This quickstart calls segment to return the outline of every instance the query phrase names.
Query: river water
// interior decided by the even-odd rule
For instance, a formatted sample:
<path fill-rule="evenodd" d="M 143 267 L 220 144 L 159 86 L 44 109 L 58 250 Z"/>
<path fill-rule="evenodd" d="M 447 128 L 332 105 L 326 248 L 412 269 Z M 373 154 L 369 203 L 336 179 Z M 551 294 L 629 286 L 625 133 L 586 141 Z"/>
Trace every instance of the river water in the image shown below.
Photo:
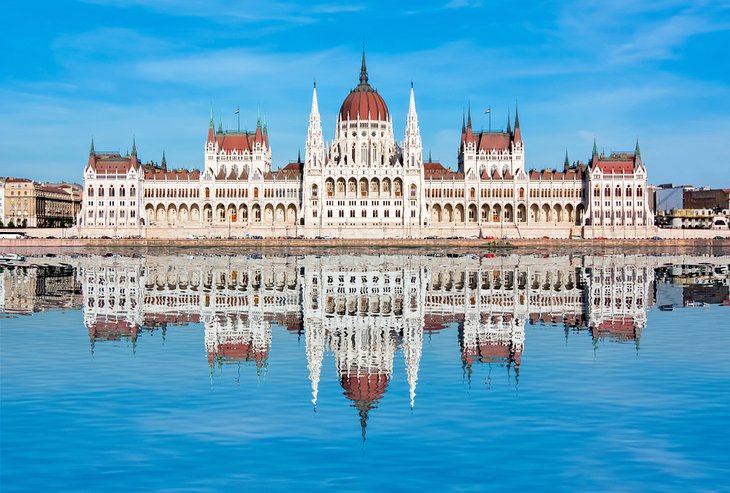
<path fill-rule="evenodd" d="M 318 255 L 154 254 L 139 255 L 35 255 L 0 267 L 0 489 L 4 491 L 219 491 L 225 489 L 375 491 L 593 490 L 624 491 L 717 491 L 729 489 L 730 345 L 729 256 L 686 253 L 682 255 L 411 255 L 389 254 Z"/>

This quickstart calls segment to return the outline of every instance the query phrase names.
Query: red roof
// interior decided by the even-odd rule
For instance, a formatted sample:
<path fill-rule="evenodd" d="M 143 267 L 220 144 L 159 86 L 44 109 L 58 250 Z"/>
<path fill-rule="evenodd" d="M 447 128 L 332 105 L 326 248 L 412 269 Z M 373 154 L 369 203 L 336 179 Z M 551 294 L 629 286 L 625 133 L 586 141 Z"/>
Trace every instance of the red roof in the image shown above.
<path fill-rule="evenodd" d="M 474 135 L 474 142 L 476 143 L 477 151 L 482 151 L 489 152 L 494 149 L 499 150 L 509 149 L 511 138 L 510 134 L 499 132 L 479 132 Z"/>
<path fill-rule="evenodd" d="M 122 156 L 117 153 L 111 153 L 107 154 L 92 154 L 89 158 L 88 165 L 96 174 L 118 174 L 123 175 L 133 168 L 138 170 L 139 164 L 136 155 L 126 156 Z"/>

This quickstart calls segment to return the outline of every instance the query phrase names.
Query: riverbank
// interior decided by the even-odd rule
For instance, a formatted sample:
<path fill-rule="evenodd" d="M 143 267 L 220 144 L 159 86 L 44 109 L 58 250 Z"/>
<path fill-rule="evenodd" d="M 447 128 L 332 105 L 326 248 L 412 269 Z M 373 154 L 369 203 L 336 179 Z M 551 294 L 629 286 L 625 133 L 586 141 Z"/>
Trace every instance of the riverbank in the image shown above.
<path fill-rule="evenodd" d="M 341 249 L 345 248 L 362 249 L 388 248 L 399 249 L 418 249 L 439 250 L 446 254 L 450 248 L 469 249 L 512 249 L 516 248 L 545 249 L 622 248 L 642 248 L 659 249 L 685 247 L 730 247 L 730 237 L 721 239 L 702 238 L 653 240 L 647 239 L 521 239 L 489 241 L 481 239 L 332 239 L 323 240 L 287 238 L 277 239 L 272 238 L 256 239 L 164 239 L 142 238 L 101 239 L 95 238 L 82 239 L 40 238 L 0 239 L 0 249 L 7 250 L 30 247 L 71 249 L 88 248 L 192 248 L 197 249 L 212 248 L 289 249 L 295 248 L 320 249 Z"/>

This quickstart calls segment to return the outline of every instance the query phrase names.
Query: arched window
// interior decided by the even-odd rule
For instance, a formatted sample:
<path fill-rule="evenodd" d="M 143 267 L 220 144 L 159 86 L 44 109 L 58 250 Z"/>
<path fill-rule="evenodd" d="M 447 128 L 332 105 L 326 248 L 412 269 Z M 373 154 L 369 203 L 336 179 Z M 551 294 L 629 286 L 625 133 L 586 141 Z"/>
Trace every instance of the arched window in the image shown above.
<path fill-rule="evenodd" d="M 618 186 L 617 186 L 615 191 L 615 195 L 616 197 L 620 197 L 621 195 L 621 188 Z"/>
<path fill-rule="evenodd" d="M 120 187 L 120 191 L 119 193 L 120 197 L 125 197 L 125 190 L 124 186 L 122 186 Z"/>
<path fill-rule="evenodd" d="M 520 199 L 524 199 L 525 197 L 525 190 L 524 188 L 520 188 L 519 193 L 519 197 Z"/>
<path fill-rule="evenodd" d="M 611 193 L 610 194 L 610 189 L 609 187 L 605 187 L 604 192 L 604 196 L 606 197 L 610 197 Z"/>
<path fill-rule="evenodd" d="M 415 184 L 412 184 L 410 187 L 410 195 L 411 199 L 416 199 L 417 192 L 417 188 Z"/>
<path fill-rule="evenodd" d="M 109 187 L 109 196 L 111 197 L 115 196 L 115 192 L 113 187 Z"/>
<path fill-rule="evenodd" d="M 475 188 L 471 188 L 470 191 L 470 199 L 474 199 L 476 195 L 475 192 Z"/>
<path fill-rule="evenodd" d="M 99 187 L 99 191 L 98 196 L 103 197 L 104 195 L 104 189 L 103 187 Z"/>
<path fill-rule="evenodd" d="M 641 186 L 640 186 L 638 187 L 637 188 L 637 197 L 642 197 L 643 195 L 643 190 Z"/>
<path fill-rule="evenodd" d="M 92 187 L 89 187 L 88 190 L 88 196 L 93 197 L 94 195 L 94 191 Z"/>
<path fill-rule="evenodd" d="M 314 185 L 313 183 L 311 191 L 313 199 L 318 197 L 318 187 L 315 183 Z"/>

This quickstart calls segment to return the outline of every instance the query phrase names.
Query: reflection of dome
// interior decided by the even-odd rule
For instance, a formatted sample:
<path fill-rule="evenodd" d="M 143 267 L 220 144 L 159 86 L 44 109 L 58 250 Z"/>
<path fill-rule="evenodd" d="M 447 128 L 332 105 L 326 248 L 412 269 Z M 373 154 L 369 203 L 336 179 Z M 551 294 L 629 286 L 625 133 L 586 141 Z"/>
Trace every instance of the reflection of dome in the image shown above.
<path fill-rule="evenodd" d="M 363 51 L 362 63 L 360 77 L 360 84 L 353 89 L 345 99 L 340 110 L 340 120 L 371 120 L 388 121 L 389 115 L 387 106 L 384 100 L 368 82 L 368 76 L 365 63 L 365 57 Z"/>
<path fill-rule="evenodd" d="M 366 374 L 342 375 L 340 381 L 341 386 L 345 390 L 344 395 L 348 398 L 353 401 L 353 407 L 357 408 L 359 412 L 362 438 L 364 443 L 369 410 L 375 407 L 377 402 L 382 398 L 386 391 L 386 388 L 389 382 L 389 375 L 380 373 Z"/>

